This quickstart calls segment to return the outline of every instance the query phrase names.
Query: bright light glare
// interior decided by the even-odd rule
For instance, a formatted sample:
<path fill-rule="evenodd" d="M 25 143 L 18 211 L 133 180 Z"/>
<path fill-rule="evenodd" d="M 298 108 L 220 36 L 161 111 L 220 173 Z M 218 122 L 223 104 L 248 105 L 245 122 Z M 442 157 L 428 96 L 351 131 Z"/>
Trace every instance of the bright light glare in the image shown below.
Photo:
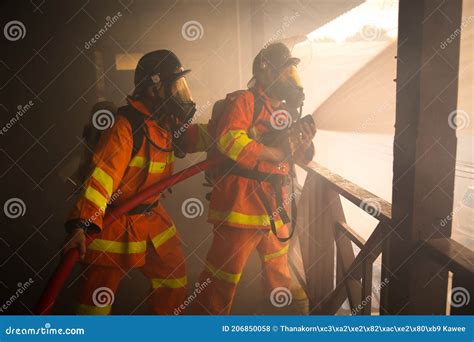
<path fill-rule="evenodd" d="M 374 40 L 395 39 L 397 36 L 398 14 L 398 1 L 394 0 L 366 0 L 365 2 L 331 21 L 307 35 L 308 39 L 312 41 L 333 41 L 341 43 L 350 38 L 358 40 Z"/>

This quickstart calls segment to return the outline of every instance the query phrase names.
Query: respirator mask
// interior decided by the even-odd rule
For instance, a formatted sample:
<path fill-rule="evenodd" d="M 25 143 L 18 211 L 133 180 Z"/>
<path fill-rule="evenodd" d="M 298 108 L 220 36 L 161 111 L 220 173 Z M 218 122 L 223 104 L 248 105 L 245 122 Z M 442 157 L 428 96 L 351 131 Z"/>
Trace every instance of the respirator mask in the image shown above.
<path fill-rule="evenodd" d="M 305 97 L 301 81 L 299 76 L 295 65 L 291 64 L 279 70 L 272 71 L 275 75 L 274 80 L 271 85 L 267 88 L 272 97 L 285 102 L 289 109 L 297 109 L 302 107 Z"/>
<path fill-rule="evenodd" d="M 191 93 L 185 78 L 181 77 L 173 81 L 169 88 L 164 91 L 168 93 L 166 99 L 161 109 L 165 114 L 171 118 L 172 123 L 172 128 L 176 128 L 175 125 L 180 126 L 184 124 L 190 124 L 196 111 L 196 105 L 192 98 Z"/>
<path fill-rule="evenodd" d="M 196 105 L 192 98 L 190 90 L 184 77 L 180 77 L 167 84 L 162 84 L 154 89 L 156 97 L 155 106 L 153 113 L 153 117 L 171 131 L 173 138 L 173 147 L 175 155 L 180 158 L 184 157 L 185 153 L 184 154 L 182 146 L 185 131 L 191 123 L 196 112 Z"/>
<path fill-rule="evenodd" d="M 196 111 L 196 105 L 192 98 L 191 93 L 185 78 L 181 77 L 168 84 L 161 84 L 154 89 L 156 101 L 155 100 L 153 111 L 153 116 L 156 120 L 169 127 L 173 131 L 183 124 L 191 122 Z"/>

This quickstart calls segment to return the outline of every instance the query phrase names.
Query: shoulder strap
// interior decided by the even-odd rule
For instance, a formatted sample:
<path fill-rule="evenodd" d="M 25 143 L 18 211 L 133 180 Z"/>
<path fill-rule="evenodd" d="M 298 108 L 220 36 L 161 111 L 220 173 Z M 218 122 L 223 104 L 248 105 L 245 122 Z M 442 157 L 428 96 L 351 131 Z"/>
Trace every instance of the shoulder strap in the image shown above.
<path fill-rule="evenodd" d="M 251 89 L 249 90 L 252 92 L 254 99 L 254 106 L 252 124 L 256 122 L 257 119 L 261 112 L 264 105 L 263 99 L 255 90 Z"/>
<path fill-rule="evenodd" d="M 145 133 L 145 127 L 144 123 L 145 123 L 143 115 L 130 105 L 125 105 L 127 106 L 120 107 L 117 112 L 120 115 L 124 116 L 129 122 L 131 126 L 133 143 L 132 156 L 136 154 L 140 148 L 142 144 Z"/>

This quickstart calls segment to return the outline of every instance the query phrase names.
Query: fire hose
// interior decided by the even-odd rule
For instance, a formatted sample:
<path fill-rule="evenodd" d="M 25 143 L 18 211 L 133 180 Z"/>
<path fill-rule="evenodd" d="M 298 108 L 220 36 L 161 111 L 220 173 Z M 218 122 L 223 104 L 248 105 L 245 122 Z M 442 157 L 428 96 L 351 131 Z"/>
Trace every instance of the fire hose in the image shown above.
<path fill-rule="evenodd" d="M 222 161 L 217 158 L 203 161 L 193 165 L 171 176 L 152 185 L 135 195 L 119 206 L 110 209 L 104 217 L 103 226 L 106 227 L 120 217 L 140 204 L 170 187 L 202 171 L 212 168 Z M 63 257 L 61 261 L 50 278 L 35 308 L 34 313 L 38 315 L 46 315 L 50 313 L 64 284 L 80 257 L 78 249 L 73 248 L 69 250 Z M 93 236 L 87 235 L 86 245 L 94 240 Z"/>

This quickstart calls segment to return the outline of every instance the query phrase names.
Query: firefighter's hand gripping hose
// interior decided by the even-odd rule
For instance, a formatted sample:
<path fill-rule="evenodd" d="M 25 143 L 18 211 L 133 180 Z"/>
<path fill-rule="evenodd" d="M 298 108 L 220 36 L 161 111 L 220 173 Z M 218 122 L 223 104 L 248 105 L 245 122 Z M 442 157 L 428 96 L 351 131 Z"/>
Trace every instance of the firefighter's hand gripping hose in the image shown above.
<path fill-rule="evenodd" d="M 118 218 L 151 197 L 184 180 L 200 172 L 213 167 L 220 163 L 222 160 L 218 158 L 204 160 L 183 170 L 166 179 L 158 182 L 145 189 L 131 198 L 123 204 L 115 208 L 111 208 L 107 213 L 104 219 L 104 228 Z M 38 315 L 46 315 L 50 313 L 53 307 L 59 293 L 77 261 L 79 260 L 79 251 L 75 248 L 68 251 L 65 255 L 49 280 L 35 308 L 34 313 Z M 93 240 L 93 237 L 88 236 L 87 245 Z"/>

